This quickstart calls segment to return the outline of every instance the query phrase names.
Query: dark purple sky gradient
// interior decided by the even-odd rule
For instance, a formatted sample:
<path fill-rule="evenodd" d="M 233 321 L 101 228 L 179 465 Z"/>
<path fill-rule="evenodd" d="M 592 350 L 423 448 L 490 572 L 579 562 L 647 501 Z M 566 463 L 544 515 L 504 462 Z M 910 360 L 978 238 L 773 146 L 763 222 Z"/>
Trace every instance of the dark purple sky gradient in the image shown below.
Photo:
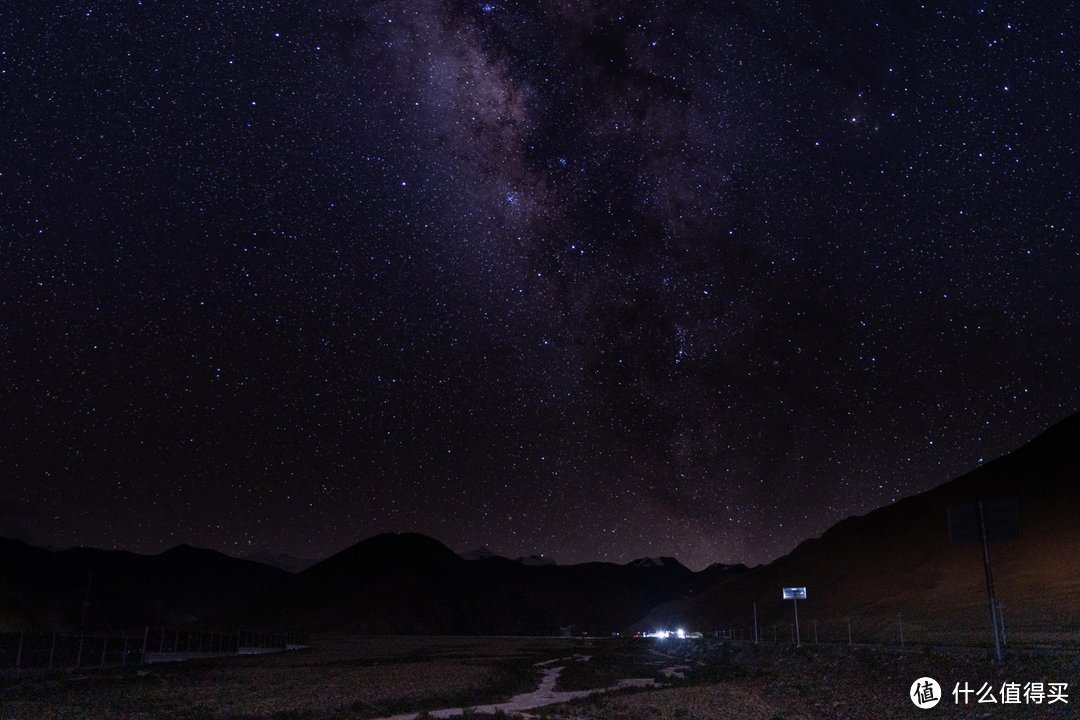
<path fill-rule="evenodd" d="M 673 554 L 695 569 L 715 561 L 765 562 L 843 518 L 929 488 L 1013 448 L 1080 406 L 1080 202 L 1080 40 L 1075 7 L 1053 3 L 940 2 L 656 3 L 574 2 L 90 1 L 8 3 L 0 18 L 0 534 L 58 546 L 80 544 L 154 552 L 183 541 L 239 554 L 266 550 L 316 558 L 386 529 L 427 532 L 460 551 L 483 544 L 510 555 L 545 553 L 562 562 Z"/>

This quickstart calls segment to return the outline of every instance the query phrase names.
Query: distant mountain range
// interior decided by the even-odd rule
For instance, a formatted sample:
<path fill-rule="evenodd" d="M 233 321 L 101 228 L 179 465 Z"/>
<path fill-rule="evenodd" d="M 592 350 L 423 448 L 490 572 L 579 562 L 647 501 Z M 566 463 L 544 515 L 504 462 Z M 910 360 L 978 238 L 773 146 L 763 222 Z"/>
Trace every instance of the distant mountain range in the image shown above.
<path fill-rule="evenodd" d="M 290 574 L 274 567 L 231 557 L 215 551 L 182 545 L 152 556 L 116 551 L 76 548 L 56 552 L 33 547 L 19 541 L 0 538 L 0 630 L 27 629 L 128 629 L 158 623 L 185 624 L 248 601 L 275 588 Z"/>
<path fill-rule="evenodd" d="M 624 628 L 659 604 L 691 596 L 716 579 L 712 573 L 694 573 L 671 558 L 660 564 L 641 560 L 626 564 L 592 563 L 564 566 L 506 559 L 483 549 L 460 556 L 430 537 L 409 533 L 380 535 L 363 541 L 286 580 L 278 589 L 217 619 L 225 623 L 286 624 L 308 629 L 329 629 L 368 633 L 451 634 L 459 633 L 524 634 L 556 634 L 562 632 L 610 633 Z M 730 568 L 727 573 L 743 572 L 745 568 Z"/>
<path fill-rule="evenodd" d="M 286 554 L 276 554 L 265 551 L 244 555 L 243 559 L 279 568 L 291 573 L 296 573 L 304 570 L 318 562 L 318 559 L 305 558 L 301 558 Z"/>
<path fill-rule="evenodd" d="M 901 612 L 912 620 L 959 628 L 986 623 L 985 579 L 978 545 L 951 545 L 945 517 L 948 506 L 979 499 L 1016 498 L 1020 509 L 1021 538 L 990 546 L 998 595 L 1007 605 L 1011 622 L 1057 630 L 1080 626 L 1080 414 L 1065 420 L 1015 452 L 948 483 L 857 518 L 849 518 L 775 562 L 753 568 L 716 564 L 694 573 L 671 557 L 643 558 L 624 564 L 597 562 L 563 566 L 539 555 L 508 560 L 483 547 L 460 556 L 434 539 L 416 533 L 375 535 L 309 567 L 295 557 L 258 555 L 246 560 L 183 545 L 156 556 L 86 549 L 47 551 L 12 540 L 0 540 L 0 629 L 24 628 L 131 627 L 153 622 L 384 633 L 447 634 L 505 634 L 606 633 L 677 625 L 704 630 L 749 627 L 754 603 L 761 624 L 787 623 L 790 609 L 780 598 L 781 586 L 807 586 L 808 598 L 801 606 L 804 619 L 830 621 L 851 617 L 889 622 Z"/>
<path fill-rule="evenodd" d="M 474 550 L 461 554 L 462 558 L 468 561 L 484 560 L 499 557 L 497 558 L 508 559 L 503 556 L 498 555 L 484 545 Z M 536 566 L 540 566 L 557 565 L 556 561 L 543 555 L 531 555 L 516 557 L 515 561 L 525 565 Z"/>

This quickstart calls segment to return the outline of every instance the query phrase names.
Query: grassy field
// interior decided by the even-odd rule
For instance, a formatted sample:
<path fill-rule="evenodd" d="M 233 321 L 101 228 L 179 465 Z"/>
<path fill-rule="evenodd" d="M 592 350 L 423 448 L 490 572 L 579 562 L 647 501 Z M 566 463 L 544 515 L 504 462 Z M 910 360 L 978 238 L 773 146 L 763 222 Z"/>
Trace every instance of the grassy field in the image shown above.
<path fill-rule="evenodd" d="M 373 638 L 315 637 L 310 649 L 253 657 L 239 657 L 77 674 L 61 673 L 6 676 L 0 680 L 0 720 L 70 718 L 97 720 L 167 718 L 214 720 L 360 720 L 394 714 L 497 702 L 536 688 L 543 671 L 536 663 L 556 659 L 550 666 L 564 666 L 556 690 L 581 690 L 609 686 L 627 677 L 653 677 L 666 687 L 604 694 L 532 711 L 532 716 L 553 720 L 711 720 L 715 718 L 778 720 L 830 718 L 1047 718 L 1079 716 L 1080 655 L 1070 652 L 1010 657 L 1004 667 L 993 669 L 984 652 L 874 649 L 856 647 L 726 644 L 713 641 L 587 640 L 528 638 Z M 986 681 L 999 688 L 1004 682 L 1068 682 L 1069 704 L 1012 706 L 974 704 L 957 707 L 950 694 L 954 684 L 966 682 L 976 690 Z M 911 682 L 926 674 L 940 681 L 945 698 L 933 711 L 917 710 L 907 698 Z M 664 668 L 681 668 L 673 677 L 666 677 Z"/>
<path fill-rule="evenodd" d="M 225 658 L 71 674 L 9 675 L 0 680 L 0 720 L 80 719 L 101 720 L 167 718 L 210 720 L 304 719 L 321 720 L 376 717 L 402 712 L 474 704 L 501 699 L 536 688 L 541 672 L 534 663 L 574 652 L 570 641 L 534 638 L 356 638 L 318 637 L 309 649 L 269 655 Z"/>

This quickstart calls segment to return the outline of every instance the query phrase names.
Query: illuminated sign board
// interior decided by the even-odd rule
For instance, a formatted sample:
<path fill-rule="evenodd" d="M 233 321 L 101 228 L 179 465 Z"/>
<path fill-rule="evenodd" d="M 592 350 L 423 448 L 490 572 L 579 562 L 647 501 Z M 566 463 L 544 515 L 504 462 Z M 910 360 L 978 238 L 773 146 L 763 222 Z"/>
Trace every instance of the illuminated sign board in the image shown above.
<path fill-rule="evenodd" d="M 784 600 L 790 600 L 807 599 L 807 592 L 805 587 L 794 587 L 790 588 L 783 588 L 782 591 Z"/>

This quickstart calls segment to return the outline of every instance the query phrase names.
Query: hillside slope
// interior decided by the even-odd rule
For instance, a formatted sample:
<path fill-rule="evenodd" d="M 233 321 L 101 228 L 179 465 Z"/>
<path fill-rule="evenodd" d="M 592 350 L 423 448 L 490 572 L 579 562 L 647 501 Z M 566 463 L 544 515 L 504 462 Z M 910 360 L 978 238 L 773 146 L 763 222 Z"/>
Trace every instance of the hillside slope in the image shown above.
<path fill-rule="evenodd" d="M 1064 420 L 1018 450 L 929 491 L 859 517 L 843 520 L 818 538 L 801 543 L 791 554 L 740 576 L 723 579 L 698 596 L 661 605 L 634 624 L 639 628 L 676 623 L 708 628 L 752 628 L 752 603 L 757 603 L 761 625 L 781 624 L 786 632 L 793 615 L 791 604 L 781 602 L 782 586 L 807 586 L 808 600 L 799 604 L 803 621 L 837 622 L 852 617 L 864 625 L 889 625 L 903 612 L 913 627 L 921 624 L 929 631 L 989 627 L 981 545 L 953 545 L 949 539 L 946 507 L 978 499 L 1017 498 L 1021 538 L 991 544 L 990 552 L 997 595 L 1005 604 L 1009 624 L 1016 627 L 1051 631 L 1080 625 L 1080 414 Z"/>

